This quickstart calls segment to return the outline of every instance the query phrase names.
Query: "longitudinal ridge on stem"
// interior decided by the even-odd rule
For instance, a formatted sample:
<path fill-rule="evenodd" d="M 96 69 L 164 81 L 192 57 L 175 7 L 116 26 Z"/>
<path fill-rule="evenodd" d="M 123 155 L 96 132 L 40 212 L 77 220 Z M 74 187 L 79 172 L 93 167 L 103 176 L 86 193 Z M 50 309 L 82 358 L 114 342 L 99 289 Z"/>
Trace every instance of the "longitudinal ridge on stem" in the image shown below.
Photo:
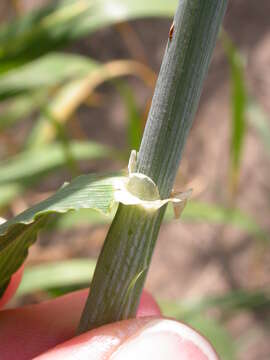
<path fill-rule="evenodd" d="M 161 199 L 169 197 L 181 157 L 183 148 L 196 112 L 204 80 L 216 41 L 217 36 L 226 8 L 227 0 L 180 0 L 174 19 L 174 25 L 170 32 L 166 49 L 151 106 L 139 153 L 136 171 L 147 175 L 157 184 Z M 109 230 L 100 254 L 91 286 L 91 290 L 83 312 L 78 332 L 83 332 L 101 325 L 135 316 L 139 300 L 150 263 L 161 223 L 165 210 L 165 206 L 155 212 L 150 212 L 138 206 L 119 205 L 116 215 Z"/>

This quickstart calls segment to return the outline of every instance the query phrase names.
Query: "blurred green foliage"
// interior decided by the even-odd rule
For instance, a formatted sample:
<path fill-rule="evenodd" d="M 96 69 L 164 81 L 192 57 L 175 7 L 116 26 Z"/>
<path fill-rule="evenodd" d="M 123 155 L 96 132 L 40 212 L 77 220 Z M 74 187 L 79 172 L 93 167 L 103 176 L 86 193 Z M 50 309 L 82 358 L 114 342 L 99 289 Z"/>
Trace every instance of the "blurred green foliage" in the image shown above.
<path fill-rule="evenodd" d="M 59 51 L 61 48 L 86 35 L 93 35 L 97 30 L 120 22 L 147 17 L 172 17 L 178 0 L 151 0 L 147 1 L 137 0 L 61 0 L 51 2 L 46 6 L 0 27 L 0 130 L 4 137 L 16 125 L 23 120 L 29 123 L 28 118 L 34 116 L 35 122 L 31 123 L 30 131 L 18 148 L 15 155 L 7 149 L 5 157 L 0 161 L 0 207 L 3 211 L 10 208 L 14 200 L 29 187 L 33 189 L 49 175 L 58 173 L 60 169 L 77 169 L 76 164 L 82 160 L 95 161 L 101 159 L 124 161 L 130 149 L 138 149 L 144 121 L 132 88 L 122 80 L 114 84 L 120 95 L 126 111 L 127 127 L 126 136 L 127 150 L 111 149 L 107 145 L 96 143 L 91 140 L 78 140 L 67 135 L 66 126 L 69 119 L 100 83 L 111 80 L 115 75 L 107 72 L 103 64 L 87 57 Z M 231 91 L 231 146 L 227 149 L 230 153 L 229 188 L 233 201 L 228 204 L 209 204 L 191 200 L 183 213 L 183 221 L 219 224 L 237 227 L 254 237 L 266 240 L 268 236 L 252 217 L 237 208 L 235 199 L 238 189 L 246 134 L 249 126 L 254 128 L 269 154 L 270 132 L 268 117 L 256 100 L 249 95 L 245 82 L 245 61 L 227 34 L 223 32 L 221 38 L 230 69 Z M 238 311 L 244 308 L 252 311 L 269 306 L 269 294 L 260 291 L 253 293 L 241 291 L 218 297 L 201 299 L 188 306 L 180 302 L 161 302 L 165 314 L 186 321 L 199 330 L 212 341 L 222 359 L 236 359 L 236 344 L 225 329 L 221 322 L 209 318 L 205 311 L 216 306 L 221 311 Z M 25 276 L 18 292 L 20 296 L 39 291 L 51 291 L 49 295 L 62 293 L 64 287 L 75 288 L 88 283 L 89 275 L 93 273 L 94 265 L 92 261 L 82 259 L 73 260 L 26 269 Z M 88 224 L 103 224 L 109 220 L 92 211 L 80 210 L 55 219 L 50 227 L 61 229 Z M 172 220 L 172 213 L 169 209 L 166 214 L 166 221 Z M 148 83 L 146 71 L 140 76 L 144 82 Z M 129 73 L 138 76 L 137 72 L 129 70 L 122 74 Z"/>
<path fill-rule="evenodd" d="M 222 35 L 222 39 L 224 48 L 230 67 L 231 91 L 231 110 L 232 114 L 231 135 L 231 158 L 230 181 L 230 185 L 232 194 L 235 195 L 237 190 L 244 142 L 246 126 L 246 117 L 245 119 L 247 103 L 246 87 L 244 80 L 244 59 L 234 46 L 227 34 L 223 30 Z"/>

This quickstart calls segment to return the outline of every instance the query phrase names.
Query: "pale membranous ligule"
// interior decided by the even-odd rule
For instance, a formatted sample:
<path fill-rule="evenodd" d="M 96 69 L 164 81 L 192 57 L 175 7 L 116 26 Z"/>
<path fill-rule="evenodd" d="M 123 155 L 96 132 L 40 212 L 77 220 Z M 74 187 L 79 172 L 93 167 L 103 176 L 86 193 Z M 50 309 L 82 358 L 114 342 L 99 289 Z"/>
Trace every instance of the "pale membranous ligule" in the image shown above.
<path fill-rule="evenodd" d="M 143 174 L 136 172 L 136 151 L 132 150 L 129 161 L 128 168 L 128 177 L 117 180 L 115 185 L 116 189 L 115 194 L 115 201 L 127 205 L 138 205 L 149 211 L 156 211 L 167 203 L 172 203 L 175 210 L 175 217 L 178 219 L 187 201 L 190 197 L 193 190 L 190 189 L 184 192 L 174 192 L 174 196 L 166 199 L 161 199 L 157 185 L 154 182 L 151 178 Z"/>

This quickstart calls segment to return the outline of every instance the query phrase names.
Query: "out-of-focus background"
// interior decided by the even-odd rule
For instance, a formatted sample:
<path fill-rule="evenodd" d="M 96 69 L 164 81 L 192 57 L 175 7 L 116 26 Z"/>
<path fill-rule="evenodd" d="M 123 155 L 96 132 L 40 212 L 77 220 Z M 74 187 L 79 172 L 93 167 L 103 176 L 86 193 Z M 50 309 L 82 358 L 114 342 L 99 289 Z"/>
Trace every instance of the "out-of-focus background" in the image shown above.
<path fill-rule="evenodd" d="M 265 360 L 270 358 L 270 242 L 270 174 L 269 170 L 270 158 L 270 1 L 235 0 L 230 1 L 223 28 L 217 44 L 194 124 L 185 149 L 175 188 L 181 190 L 192 187 L 194 191 L 192 199 L 187 206 L 180 221 L 166 220 L 162 227 L 145 287 L 159 300 L 165 314 L 190 323 L 210 339 L 223 359 Z M 130 150 L 138 147 L 150 104 L 154 86 L 166 45 L 168 34 L 177 0 L 132 1 L 128 0 L 64 0 L 60 1 L 30 0 L 1 0 L 0 8 L 0 216 L 9 218 L 49 196 L 65 182 L 82 173 L 105 172 L 122 169 L 127 165 Z M 37 243 L 30 249 L 24 279 L 13 305 L 37 302 L 89 284 L 90 275 L 109 226 L 110 218 L 85 210 L 53 219 L 47 231 L 42 232 Z"/>

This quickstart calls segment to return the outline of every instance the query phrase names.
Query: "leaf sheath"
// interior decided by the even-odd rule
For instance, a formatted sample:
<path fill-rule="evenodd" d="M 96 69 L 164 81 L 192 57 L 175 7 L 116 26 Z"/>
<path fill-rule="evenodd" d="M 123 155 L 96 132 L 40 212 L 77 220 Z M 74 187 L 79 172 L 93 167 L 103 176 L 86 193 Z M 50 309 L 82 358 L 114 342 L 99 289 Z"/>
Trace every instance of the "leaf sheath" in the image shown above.
<path fill-rule="evenodd" d="M 137 171 L 145 174 L 152 178 L 158 186 L 162 199 L 170 195 L 181 157 L 183 148 L 196 111 L 202 87 L 216 40 L 217 34 L 225 12 L 227 0 L 180 0 L 174 20 L 174 34 L 168 42 L 156 87 L 152 103 L 138 156 Z M 81 318 L 79 329 L 80 333 L 104 324 L 131 317 L 135 315 L 141 293 L 149 266 L 162 219 L 165 211 L 165 206 L 154 215 L 134 206 L 129 207 L 120 205 L 105 240 L 97 265 L 91 287 L 91 291 Z M 132 290 L 129 284 L 133 284 Z"/>

